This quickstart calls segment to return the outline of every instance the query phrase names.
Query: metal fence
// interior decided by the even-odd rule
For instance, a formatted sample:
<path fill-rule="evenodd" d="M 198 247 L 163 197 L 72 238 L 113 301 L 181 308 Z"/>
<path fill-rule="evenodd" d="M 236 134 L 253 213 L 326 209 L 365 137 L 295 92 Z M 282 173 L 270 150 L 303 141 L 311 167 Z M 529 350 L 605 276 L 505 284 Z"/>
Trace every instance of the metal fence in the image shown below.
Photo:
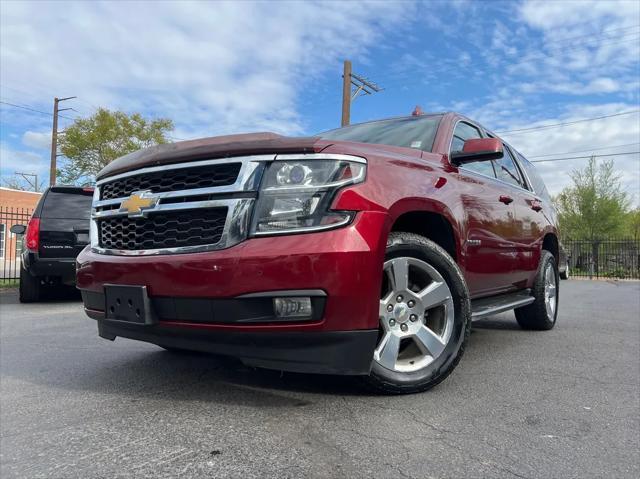
<path fill-rule="evenodd" d="M 577 277 L 598 278 L 640 279 L 640 238 L 625 238 L 621 239 L 607 238 L 595 240 L 564 240 L 564 245 L 568 258 L 571 276 Z M 0 206 L 0 284 L 14 283 L 19 279 L 20 271 L 20 254 L 22 246 L 22 237 L 9 232 L 13 224 L 27 224 L 32 213 L 31 209 Z"/>
<path fill-rule="evenodd" d="M 31 217 L 33 210 L 25 208 L 17 208 L 0 206 L 0 284 L 13 283 L 18 280 L 20 273 L 20 255 L 22 248 L 22 235 L 16 235 L 10 232 L 10 228 L 15 224 L 21 224 L 26 225 Z"/>
<path fill-rule="evenodd" d="M 564 240 L 564 246 L 568 256 L 571 276 L 577 277 L 598 278 L 640 279 L 640 238 L 607 238 L 594 240 Z"/>

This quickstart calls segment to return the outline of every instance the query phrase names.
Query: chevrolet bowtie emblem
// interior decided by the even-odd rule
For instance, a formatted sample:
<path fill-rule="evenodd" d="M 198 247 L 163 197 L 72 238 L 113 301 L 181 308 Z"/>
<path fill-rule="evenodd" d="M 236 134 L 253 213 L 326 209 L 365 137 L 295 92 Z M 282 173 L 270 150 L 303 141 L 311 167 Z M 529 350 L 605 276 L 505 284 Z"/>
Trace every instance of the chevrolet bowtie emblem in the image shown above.
<path fill-rule="evenodd" d="M 120 211 L 127 212 L 129 216 L 142 216 L 144 211 L 155 207 L 158 202 L 158 198 L 151 196 L 151 192 L 147 191 L 139 192 L 134 193 L 127 199 L 121 202 Z"/>

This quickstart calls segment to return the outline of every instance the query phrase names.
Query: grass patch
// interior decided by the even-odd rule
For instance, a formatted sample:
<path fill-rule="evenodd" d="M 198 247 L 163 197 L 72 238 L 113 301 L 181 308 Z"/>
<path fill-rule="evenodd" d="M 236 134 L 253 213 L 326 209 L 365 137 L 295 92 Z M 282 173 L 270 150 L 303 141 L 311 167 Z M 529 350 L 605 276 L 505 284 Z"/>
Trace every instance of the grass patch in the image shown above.
<path fill-rule="evenodd" d="M 17 288 L 19 285 L 19 279 L 0 279 L 0 289 L 6 289 Z"/>

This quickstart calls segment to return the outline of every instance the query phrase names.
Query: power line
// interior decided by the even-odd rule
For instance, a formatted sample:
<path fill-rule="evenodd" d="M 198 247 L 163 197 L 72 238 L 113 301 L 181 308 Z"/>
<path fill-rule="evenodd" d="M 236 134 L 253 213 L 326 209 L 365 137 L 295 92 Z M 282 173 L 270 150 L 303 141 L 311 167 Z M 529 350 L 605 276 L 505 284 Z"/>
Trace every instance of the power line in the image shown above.
<path fill-rule="evenodd" d="M 19 108 L 33 112 L 42 114 L 50 116 L 53 116 L 53 113 L 49 112 L 41 111 L 28 106 L 20 105 L 0 100 L 0 103 L 14 107 Z M 74 121 L 72 120 L 76 120 L 74 118 L 62 115 L 58 115 L 62 118 L 68 119 Z"/>
<path fill-rule="evenodd" d="M 620 27 L 609 29 L 605 29 L 598 32 L 594 34 L 585 34 L 577 36 L 567 37 L 558 39 L 557 42 L 564 42 L 568 40 L 573 40 L 586 37 L 593 37 L 594 35 L 601 36 L 606 33 L 609 33 L 617 31 L 622 31 L 640 28 L 640 23 L 635 25 L 626 27 Z M 556 41 L 553 42 L 556 43 Z"/>
<path fill-rule="evenodd" d="M 36 113 L 45 114 L 43 115 L 53 116 L 53 113 L 43 111 L 32 108 L 27 106 L 21 105 L 16 104 L 0 100 L 0 103 L 19 108 L 24 109 Z M 186 139 L 176 137 L 167 135 L 169 139 L 180 141 L 186 141 Z M 59 114 L 58 117 L 68 119 L 74 121 L 74 118 Z M 93 106 L 84 100 L 83 102 Z M 94 106 L 96 110 L 99 108 Z"/>
<path fill-rule="evenodd" d="M 640 151 L 634 151 L 632 152 L 615 153 L 609 154 L 603 154 L 595 155 L 581 156 L 561 158 L 557 158 L 538 160 L 531 160 L 531 162 L 545 162 L 562 161 L 578 159 L 585 159 L 601 157 L 605 157 L 618 156 L 636 154 L 640 154 Z"/>
<path fill-rule="evenodd" d="M 598 120 L 608 118 L 619 116 L 632 114 L 640 112 L 640 110 L 630 110 L 632 111 L 622 112 L 614 114 L 582 119 L 573 121 L 539 126 L 526 128 L 508 130 L 498 131 L 494 133 L 504 134 L 505 133 L 524 132 L 537 130 L 541 130 L 570 125 L 578 123 Z"/>
<path fill-rule="evenodd" d="M 636 142 L 634 143 L 608 146 L 606 147 L 592 148 L 581 150 L 574 150 L 566 152 L 540 155 L 530 156 L 526 157 L 529 159 L 534 158 L 540 158 L 552 156 L 556 156 L 577 153 L 596 151 L 600 151 L 602 150 L 618 148 L 622 147 L 639 145 L 640 142 Z"/>

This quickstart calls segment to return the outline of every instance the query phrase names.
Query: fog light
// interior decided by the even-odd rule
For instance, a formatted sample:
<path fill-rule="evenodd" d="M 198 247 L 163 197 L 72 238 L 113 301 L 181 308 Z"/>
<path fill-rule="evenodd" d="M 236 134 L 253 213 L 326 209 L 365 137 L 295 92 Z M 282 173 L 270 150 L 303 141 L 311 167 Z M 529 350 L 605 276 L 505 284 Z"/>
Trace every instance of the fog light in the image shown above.
<path fill-rule="evenodd" d="M 277 317 L 282 318 L 312 318 L 312 312 L 311 297 L 285 297 L 283 298 L 274 298 L 274 307 Z"/>

